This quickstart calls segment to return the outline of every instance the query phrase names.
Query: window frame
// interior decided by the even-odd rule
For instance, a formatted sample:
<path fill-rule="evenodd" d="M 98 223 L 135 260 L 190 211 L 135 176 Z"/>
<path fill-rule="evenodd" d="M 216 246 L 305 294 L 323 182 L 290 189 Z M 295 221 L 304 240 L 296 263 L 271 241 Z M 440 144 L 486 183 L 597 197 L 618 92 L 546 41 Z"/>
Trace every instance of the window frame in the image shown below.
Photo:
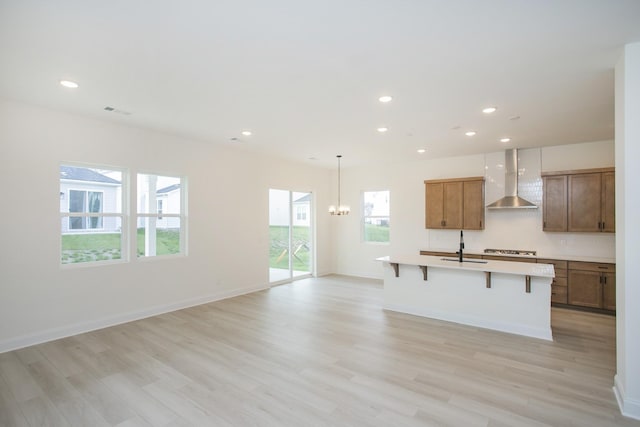
<path fill-rule="evenodd" d="M 120 172 L 120 184 L 114 186 L 119 187 L 119 194 L 115 199 L 118 212 L 105 212 L 105 190 L 91 190 L 71 185 L 67 186 L 66 191 L 60 191 L 59 199 L 66 198 L 66 211 L 62 211 L 58 207 L 59 219 L 59 226 L 62 227 L 62 221 L 67 220 L 67 231 L 59 230 L 60 235 L 58 260 L 60 267 L 66 269 L 92 267 L 129 262 L 129 214 L 128 210 L 129 178 L 129 173 L 126 168 L 112 165 L 77 162 L 63 161 L 57 164 L 58 186 L 59 190 L 65 179 L 60 176 L 60 171 L 62 167 L 82 168 L 97 171 Z M 100 234 L 105 232 L 105 218 L 113 218 L 120 219 L 119 235 L 120 239 L 120 258 L 63 263 L 63 244 L 62 240 L 64 235 L 79 235 L 85 232 L 92 232 Z M 71 195 L 72 191 L 84 192 L 87 198 L 89 192 L 95 192 L 102 193 L 102 201 L 101 212 L 87 212 L 88 202 L 84 212 L 70 212 Z M 103 219 L 101 228 L 86 228 L 86 219 L 96 217 Z M 79 217 L 85 219 L 85 228 L 75 229 L 71 228 L 70 223 L 72 217 Z M 67 183 L 74 180 L 66 179 Z"/>
<path fill-rule="evenodd" d="M 389 245 L 391 242 L 391 221 L 390 190 L 385 189 L 383 190 L 363 190 L 361 198 L 361 241 L 366 244 L 381 245 Z M 365 205 L 366 201 L 366 193 L 381 193 L 386 192 L 389 200 L 388 213 L 387 215 L 367 215 L 367 210 Z M 368 240 L 365 229 L 368 219 L 386 219 L 388 224 L 389 230 L 388 240 L 384 241 L 380 241 Z"/>

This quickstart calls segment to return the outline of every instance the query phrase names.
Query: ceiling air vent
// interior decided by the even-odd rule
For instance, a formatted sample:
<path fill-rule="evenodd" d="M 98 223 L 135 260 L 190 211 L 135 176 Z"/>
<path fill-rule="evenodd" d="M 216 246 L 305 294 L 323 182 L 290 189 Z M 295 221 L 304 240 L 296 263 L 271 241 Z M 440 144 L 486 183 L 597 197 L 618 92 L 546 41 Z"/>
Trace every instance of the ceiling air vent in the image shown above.
<path fill-rule="evenodd" d="M 127 116 L 132 114 L 132 113 L 127 111 L 118 109 L 110 106 L 105 106 L 104 109 L 106 111 L 116 113 L 116 114 L 127 115 Z"/>

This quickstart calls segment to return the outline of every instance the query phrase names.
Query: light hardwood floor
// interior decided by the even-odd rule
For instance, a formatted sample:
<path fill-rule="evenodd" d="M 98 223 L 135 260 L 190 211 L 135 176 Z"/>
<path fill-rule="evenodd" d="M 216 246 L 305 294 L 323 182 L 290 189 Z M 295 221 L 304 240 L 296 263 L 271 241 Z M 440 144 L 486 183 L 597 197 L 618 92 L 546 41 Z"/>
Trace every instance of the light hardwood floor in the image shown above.
<path fill-rule="evenodd" d="M 552 309 L 554 343 L 381 310 L 381 282 L 335 276 L 323 278 L 305 280 L 264 291 L 5 353 L 0 355 L 0 426 L 184 426 L 188 425 L 207 426 L 495 426 L 640 426 L 640 422 L 621 417 L 611 388 L 615 367 L 615 319 L 610 316 Z"/>

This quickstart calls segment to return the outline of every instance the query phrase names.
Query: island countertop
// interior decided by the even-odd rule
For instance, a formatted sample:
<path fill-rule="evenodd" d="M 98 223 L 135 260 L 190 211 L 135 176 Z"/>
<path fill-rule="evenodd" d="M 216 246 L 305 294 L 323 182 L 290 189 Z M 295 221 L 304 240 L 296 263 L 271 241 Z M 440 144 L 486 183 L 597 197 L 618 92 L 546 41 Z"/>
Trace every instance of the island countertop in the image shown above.
<path fill-rule="evenodd" d="M 463 263 L 452 261 L 453 257 L 449 257 L 409 254 L 401 255 L 387 256 L 376 258 L 376 260 L 393 264 L 435 267 L 457 270 L 480 271 L 485 272 L 510 274 L 526 276 L 543 277 L 553 278 L 555 275 L 554 266 L 550 264 L 490 260 L 464 259 Z"/>
<path fill-rule="evenodd" d="M 384 309 L 495 330 L 548 340 L 552 340 L 551 319 L 551 283 L 555 275 L 554 266 L 550 264 L 524 262 L 469 259 L 460 264 L 458 258 L 411 254 L 407 255 L 394 255 L 377 258 L 384 266 Z"/>

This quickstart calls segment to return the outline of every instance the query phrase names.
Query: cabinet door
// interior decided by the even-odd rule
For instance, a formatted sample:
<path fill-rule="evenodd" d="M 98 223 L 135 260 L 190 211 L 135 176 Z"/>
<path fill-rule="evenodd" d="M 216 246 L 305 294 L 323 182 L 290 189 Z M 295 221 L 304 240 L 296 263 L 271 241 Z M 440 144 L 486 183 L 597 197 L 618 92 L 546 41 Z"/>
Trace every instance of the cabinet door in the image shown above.
<path fill-rule="evenodd" d="M 551 302 L 554 303 L 567 304 L 567 287 L 552 285 L 551 288 L 552 288 L 551 297 Z"/>
<path fill-rule="evenodd" d="M 602 296 L 603 298 L 601 279 L 601 273 L 593 271 L 569 270 L 568 275 L 568 303 L 574 305 L 597 308 L 602 308 Z"/>
<path fill-rule="evenodd" d="M 582 174 L 570 175 L 568 181 L 569 202 L 568 203 L 568 231 L 579 232 L 599 232 L 601 221 L 601 173 Z"/>
<path fill-rule="evenodd" d="M 601 198 L 602 202 L 602 231 L 607 232 L 615 232 L 615 172 L 606 172 L 602 174 L 602 194 Z"/>
<path fill-rule="evenodd" d="M 443 190 L 444 196 L 444 224 L 443 228 L 448 229 L 463 229 L 463 182 L 445 182 Z"/>
<path fill-rule="evenodd" d="M 425 183 L 425 217 L 426 215 L 425 224 L 426 228 L 437 229 L 444 227 L 444 187 L 443 183 Z"/>
<path fill-rule="evenodd" d="M 543 177 L 543 231 L 567 231 L 567 176 L 551 176 Z"/>
<path fill-rule="evenodd" d="M 616 282 L 615 273 L 602 273 L 603 299 L 603 304 L 602 308 L 609 310 L 616 310 Z"/>
<path fill-rule="evenodd" d="M 485 211 L 484 202 L 484 181 L 465 181 L 463 185 L 463 228 L 467 230 L 480 230 L 484 229 L 484 215 Z"/>

